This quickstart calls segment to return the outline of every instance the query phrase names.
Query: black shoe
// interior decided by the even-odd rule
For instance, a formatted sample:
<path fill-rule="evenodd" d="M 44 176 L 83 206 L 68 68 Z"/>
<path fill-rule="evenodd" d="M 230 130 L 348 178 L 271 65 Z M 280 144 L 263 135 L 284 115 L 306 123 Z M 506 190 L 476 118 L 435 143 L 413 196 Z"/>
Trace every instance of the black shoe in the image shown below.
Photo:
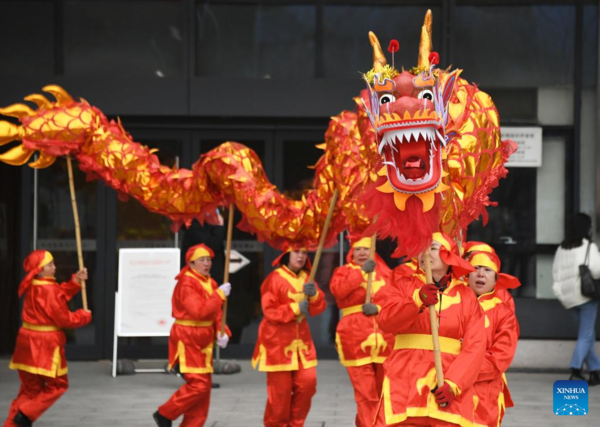
<path fill-rule="evenodd" d="M 32 427 L 32 421 L 20 411 L 19 411 L 17 415 L 14 417 L 13 422 L 17 425 L 21 427 Z"/>
<path fill-rule="evenodd" d="M 582 376 L 581 369 L 577 369 L 571 368 L 571 375 L 569 378 L 569 380 L 582 380 L 587 382 L 587 380 Z"/>
<path fill-rule="evenodd" d="M 172 421 L 166 418 L 159 413 L 159 411 L 156 411 L 153 415 L 153 417 L 158 427 L 172 427 Z"/>
<path fill-rule="evenodd" d="M 212 382 L 211 384 L 211 388 L 216 389 L 220 388 L 220 384 L 218 383 L 216 383 Z"/>
<path fill-rule="evenodd" d="M 167 370 L 170 374 L 175 375 L 179 377 L 182 377 L 182 374 L 180 370 L 180 366 L 179 363 L 174 364 L 170 370 L 168 368 L 168 364 L 165 370 Z"/>
<path fill-rule="evenodd" d="M 596 370 L 598 371 L 594 371 L 590 372 L 590 376 L 588 382 L 589 386 L 593 386 L 600 385 L 600 371 Z"/>

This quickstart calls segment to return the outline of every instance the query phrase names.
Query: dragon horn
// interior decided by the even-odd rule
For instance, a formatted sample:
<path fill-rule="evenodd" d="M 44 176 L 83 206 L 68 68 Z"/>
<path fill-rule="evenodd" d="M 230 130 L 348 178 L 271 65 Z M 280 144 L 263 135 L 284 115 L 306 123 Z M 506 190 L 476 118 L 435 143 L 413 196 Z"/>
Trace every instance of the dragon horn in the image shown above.
<path fill-rule="evenodd" d="M 47 98 L 40 94 L 33 94 L 26 96 L 24 99 L 31 102 L 35 103 L 38 107 L 39 108 L 43 108 L 48 109 L 52 107 L 52 104 Z"/>
<path fill-rule="evenodd" d="M 373 48 L 373 70 L 376 72 L 382 72 L 383 68 L 387 63 L 385 56 L 383 53 L 380 43 L 376 35 L 371 31 L 369 31 L 369 39 L 370 43 Z"/>
<path fill-rule="evenodd" d="M 432 48 L 432 13 L 429 9 L 426 14 L 424 19 L 424 23 L 421 30 L 421 36 L 419 48 L 418 64 L 417 65 L 418 68 L 425 68 L 429 67 L 429 56 L 431 52 Z"/>
<path fill-rule="evenodd" d="M 56 99 L 59 106 L 67 105 L 73 102 L 73 98 L 61 87 L 57 85 L 48 85 L 44 87 L 43 86 L 42 90 L 53 95 Z"/>

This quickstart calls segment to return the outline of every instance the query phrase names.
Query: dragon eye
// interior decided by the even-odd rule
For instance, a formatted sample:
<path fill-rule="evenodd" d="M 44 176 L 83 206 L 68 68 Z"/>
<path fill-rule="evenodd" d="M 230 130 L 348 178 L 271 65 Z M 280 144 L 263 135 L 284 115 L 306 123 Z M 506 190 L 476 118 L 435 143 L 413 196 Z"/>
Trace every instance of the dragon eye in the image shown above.
<path fill-rule="evenodd" d="M 397 99 L 391 94 L 385 94 L 381 96 L 379 100 L 381 105 L 394 102 Z"/>
<path fill-rule="evenodd" d="M 426 99 L 430 101 L 433 101 L 433 93 L 431 90 L 425 89 L 418 94 L 418 99 Z"/>

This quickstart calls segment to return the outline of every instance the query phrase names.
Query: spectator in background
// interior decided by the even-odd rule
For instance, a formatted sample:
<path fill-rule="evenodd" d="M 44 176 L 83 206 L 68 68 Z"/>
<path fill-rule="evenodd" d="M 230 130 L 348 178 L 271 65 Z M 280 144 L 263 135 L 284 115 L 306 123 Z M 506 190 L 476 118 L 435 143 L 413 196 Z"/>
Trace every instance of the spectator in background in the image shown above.
<path fill-rule="evenodd" d="M 571 224 L 566 237 L 557 250 L 555 256 L 553 264 L 553 292 L 563 306 L 571 312 L 578 322 L 578 340 L 570 363 L 571 373 L 570 380 L 585 380 L 582 374 L 583 365 L 585 361 L 590 373 L 588 382 L 591 386 L 600 384 L 600 359 L 594 349 L 596 335 L 595 326 L 598 308 L 598 302 L 582 295 L 579 269 L 579 265 L 586 263 L 586 254 L 590 251 L 587 263 L 594 279 L 600 278 L 600 254 L 597 245 L 591 241 L 592 235 L 592 221 L 590 216 L 582 213 L 578 213 Z"/>

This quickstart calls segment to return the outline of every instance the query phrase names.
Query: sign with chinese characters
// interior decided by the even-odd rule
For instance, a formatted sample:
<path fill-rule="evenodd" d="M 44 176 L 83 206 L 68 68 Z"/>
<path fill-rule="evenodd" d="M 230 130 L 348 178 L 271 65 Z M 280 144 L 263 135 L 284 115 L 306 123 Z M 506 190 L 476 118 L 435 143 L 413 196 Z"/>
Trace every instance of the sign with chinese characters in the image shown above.
<path fill-rule="evenodd" d="M 172 314 L 171 299 L 176 282 L 175 277 L 180 272 L 180 250 L 176 248 L 140 248 L 136 249 L 119 249 L 118 284 L 119 288 L 116 312 L 116 329 L 118 336 L 168 336 L 173 322 Z"/>
<path fill-rule="evenodd" d="M 542 127 L 501 127 L 502 140 L 510 139 L 518 144 L 518 149 L 509 159 L 505 166 L 509 168 L 512 167 L 542 167 Z"/>

